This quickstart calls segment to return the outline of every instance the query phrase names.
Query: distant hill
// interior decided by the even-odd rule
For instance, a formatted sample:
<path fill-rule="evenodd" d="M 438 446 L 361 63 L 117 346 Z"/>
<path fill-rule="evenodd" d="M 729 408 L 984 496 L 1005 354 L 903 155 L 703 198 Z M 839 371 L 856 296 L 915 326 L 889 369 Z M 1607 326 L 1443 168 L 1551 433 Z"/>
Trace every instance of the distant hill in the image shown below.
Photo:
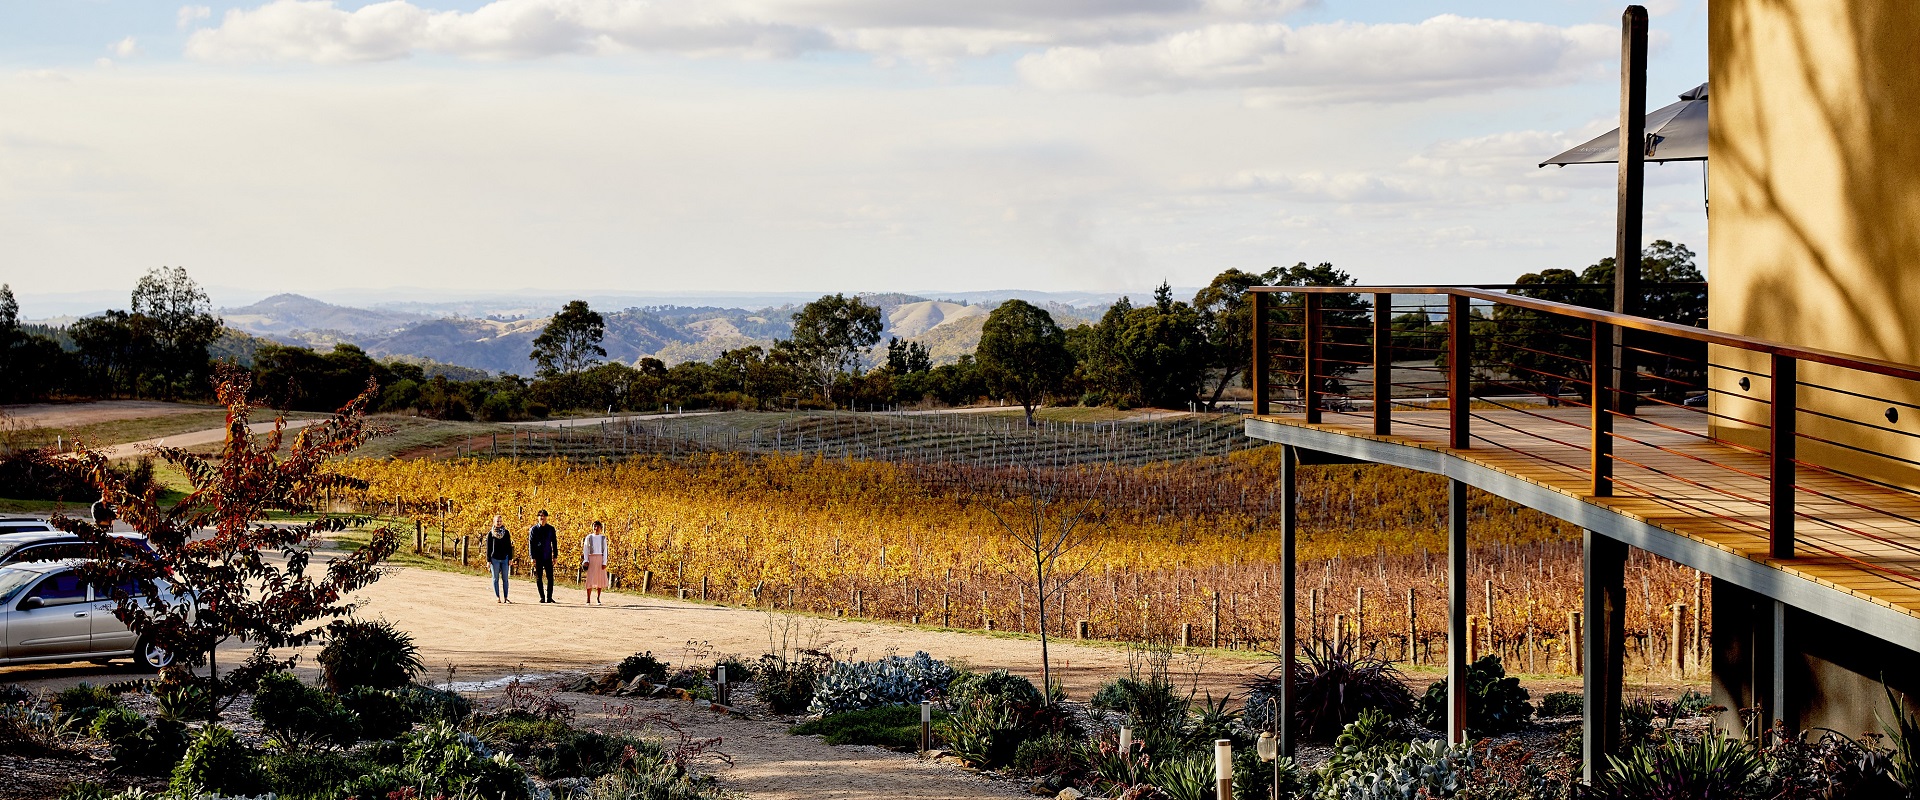
<path fill-rule="evenodd" d="M 429 316 L 404 312 L 373 310 L 335 305 L 297 294 L 278 294 L 249 305 L 236 308 L 223 308 L 218 312 L 228 326 L 253 334 L 270 336 L 298 331 L 335 331 L 352 335 L 382 334 L 398 330 L 410 324 L 428 320 Z"/>
<path fill-rule="evenodd" d="M 377 358 L 394 358 L 428 364 L 443 374 L 464 370 L 532 375 L 531 345 L 549 319 L 548 315 L 492 312 L 484 316 L 339 306 L 296 294 L 281 294 L 244 307 L 221 309 L 220 315 L 235 333 L 221 350 L 245 360 L 257 346 L 254 337 L 324 350 L 342 342 L 358 345 Z M 799 305 L 789 304 L 757 309 L 704 306 L 647 306 L 612 310 L 600 308 L 608 329 L 603 344 L 609 361 L 632 364 L 648 356 L 671 364 L 692 360 L 711 360 L 727 350 L 754 345 L 768 347 L 791 334 L 791 317 Z M 950 363 L 975 348 L 986 316 L 996 304 L 934 299 L 899 293 L 872 293 L 860 297 L 883 311 L 883 335 L 926 343 L 938 363 Z M 1082 324 L 1105 308 L 1081 308 L 1054 301 L 1041 302 L 1062 326 Z"/>

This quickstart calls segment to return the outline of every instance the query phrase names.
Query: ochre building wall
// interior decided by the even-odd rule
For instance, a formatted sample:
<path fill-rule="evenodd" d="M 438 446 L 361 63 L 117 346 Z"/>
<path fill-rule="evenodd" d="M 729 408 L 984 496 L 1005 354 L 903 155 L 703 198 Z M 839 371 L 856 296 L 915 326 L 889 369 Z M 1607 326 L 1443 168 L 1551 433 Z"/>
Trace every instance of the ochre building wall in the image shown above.
<path fill-rule="evenodd" d="M 1715 329 L 1910 364 L 1920 364 L 1920 34 L 1920 3 L 1913 0 L 1710 0 L 1710 326 Z M 1920 473 L 1899 458 L 1920 463 L 1920 406 L 1920 385 L 1806 364 L 1800 381 L 1870 395 L 1863 399 L 1811 386 L 1799 388 L 1802 407 L 1841 418 L 1837 421 L 1802 412 L 1799 419 L 1802 432 L 1898 458 L 1868 456 L 1844 447 L 1802 440 L 1800 455 L 1804 460 L 1911 487 L 1920 487 Z M 1742 420 L 1765 421 L 1769 368 L 1765 356 L 1716 348 L 1712 360 L 1733 369 L 1712 370 L 1715 411 Z M 1723 435 L 1761 445 L 1765 430 L 1724 420 L 1716 428 Z"/>

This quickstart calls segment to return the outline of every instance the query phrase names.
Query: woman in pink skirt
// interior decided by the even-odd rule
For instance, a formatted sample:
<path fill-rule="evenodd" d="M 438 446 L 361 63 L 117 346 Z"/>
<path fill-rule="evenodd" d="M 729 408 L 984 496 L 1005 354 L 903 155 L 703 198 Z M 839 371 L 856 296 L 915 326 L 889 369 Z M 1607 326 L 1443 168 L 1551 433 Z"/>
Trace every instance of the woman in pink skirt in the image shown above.
<path fill-rule="evenodd" d="M 608 556 L 608 541 L 603 532 L 603 524 L 595 520 L 592 524 L 592 532 L 585 537 L 582 544 L 583 566 L 584 573 L 583 584 L 589 604 L 603 604 L 603 591 L 609 584 L 607 568 Z"/>

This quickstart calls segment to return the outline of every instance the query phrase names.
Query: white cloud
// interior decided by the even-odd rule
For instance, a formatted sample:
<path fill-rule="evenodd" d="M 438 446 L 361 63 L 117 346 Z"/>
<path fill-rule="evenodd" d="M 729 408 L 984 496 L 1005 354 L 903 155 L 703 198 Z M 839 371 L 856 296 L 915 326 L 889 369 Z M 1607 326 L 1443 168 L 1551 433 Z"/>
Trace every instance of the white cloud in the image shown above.
<path fill-rule="evenodd" d="M 219 62 L 298 61 L 325 63 L 393 60 L 425 52 L 485 60 L 619 52 L 785 57 L 814 51 L 845 51 L 928 60 L 981 56 L 1016 48 L 1145 40 L 1213 20 L 1272 19 L 1309 4 L 1311 0 L 1082 0 L 1037 3 L 1026 0 L 596 0 L 494 0 L 470 12 L 428 10 L 405 0 L 386 0 L 347 11 L 330 0 L 275 0 L 255 8 L 229 10 L 218 26 L 195 32 L 186 49 L 193 58 Z M 200 6 L 181 10 L 183 26 L 192 12 L 199 16 Z"/>
<path fill-rule="evenodd" d="M 109 46 L 108 51 L 118 58 L 125 59 L 139 54 L 140 50 L 136 38 L 132 36 L 128 36 Z"/>
<path fill-rule="evenodd" d="M 1597 74 L 1617 59 L 1618 33 L 1603 25 L 1555 26 L 1546 24 L 1442 15 L 1417 23 L 1364 24 L 1343 22 L 1295 28 L 1279 23 L 1222 23 L 1182 32 L 1144 43 L 1057 48 L 1024 57 L 1018 67 L 1029 81 L 1044 88 L 1142 93 L 1203 89 L 1235 89 L 1273 91 L 1332 101 L 1405 100 L 1567 82 Z"/>
<path fill-rule="evenodd" d="M 176 17 L 176 25 L 181 29 L 185 29 L 198 21 L 210 18 L 212 9 L 207 6 L 195 6 L 190 5 L 179 8 Z"/>

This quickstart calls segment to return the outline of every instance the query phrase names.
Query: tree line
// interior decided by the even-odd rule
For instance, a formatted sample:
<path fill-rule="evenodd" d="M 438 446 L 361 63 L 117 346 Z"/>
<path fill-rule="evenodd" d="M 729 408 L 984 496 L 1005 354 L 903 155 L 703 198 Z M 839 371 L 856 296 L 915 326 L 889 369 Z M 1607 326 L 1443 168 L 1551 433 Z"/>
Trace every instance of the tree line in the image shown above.
<path fill-rule="evenodd" d="M 646 357 L 633 364 L 604 361 L 605 318 L 583 301 L 572 301 L 551 318 L 528 353 L 536 375 L 457 380 L 419 364 L 375 358 L 353 344 L 337 344 L 330 350 L 266 343 L 243 358 L 212 352 L 224 329 L 202 289 L 179 267 L 155 269 L 136 284 L 128 311 L 111 311 L 56 329 L 21 325 L 11 289 L 0 287 L 0 403 L 55 396 L 206 399 L 215 361 L 240 360 L 251 370 L 254 392 L 271 406 L 288 410 L 332 411 L 358 396 L 370 377 L 381 387 L 369 410 L 492 421 L 541 417 L 560 410 L 645 411 L 663 408 L 871 408 L 930 401 L 953 406 L 993 400 L 1019 403 L 1029 414 L 1047 404 L 1213 408 L 1236 386 L 1247 386 L 1253 325 L 1251 289 L 1262 286 L 1355 286 L 1353 277 L 1329 264 L 1297 264 L 1256 273 L 1228 268 L 1189 299 L 1177 299 L 1165 283 L 1141 304 L 1122 297 L 1094 323 L 1063 329 L 1045 309 L 1014 298 L 988 314 L 977 350 L 954 363 L 936 366 L 923 344 L 893 338 L 880 347 L 884 323 L 881 309 L 857 296 L 826 295 L 795 312 L 790 337 L 727 351 L 712 360 L 673 364 Z M 1613 265 L 1610 257 L 1580 271 L 1552 269 L 1520 276 L 1515 294 L 1596 307 L 1609 306 Z M 1371 305 L 1359 294 L 1325 296 L 1331 361 L 1363 361 Z M 1550 317 L 1507 325 L 1532 312 L 1502 306 L 1475 317 L 1500 333 L 1475 339 L 1522 346 L 1515 351 L 1551 353 L 1568 347 Z M 1644 262 L 1649 285 L 1703 281 L 1687 247 L 1660 240 L 1648 248 Z M 1444 327 L 1417 310 L 1392 319 L 1393 345 L 1407 359 L 1428 358 L 1444 337 Z M 1645 301 L 1649 316 L 1695 324 L 1705 318 L 1705 290 L 1654 290 Z M 1271 313 L 1282 340 L 1300 324 L 1298 309 L 1282 303 Z M 1282 378 L 1300 354 L 1282 341 L 1276 353 Z M 1342 347 L 1356 348 L 1353 358 L 1336 357 Z"/>

